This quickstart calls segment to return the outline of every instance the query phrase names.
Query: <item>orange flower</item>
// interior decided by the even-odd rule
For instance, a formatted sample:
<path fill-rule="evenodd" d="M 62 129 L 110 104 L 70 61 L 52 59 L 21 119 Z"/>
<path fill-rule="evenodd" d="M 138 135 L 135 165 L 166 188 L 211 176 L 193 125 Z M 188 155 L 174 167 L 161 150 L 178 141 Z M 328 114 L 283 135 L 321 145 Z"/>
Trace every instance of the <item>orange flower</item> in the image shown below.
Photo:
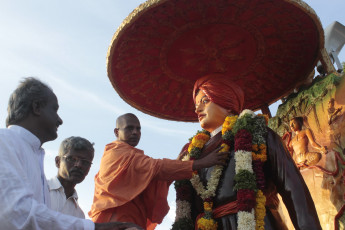
<path fill-rule="evenodd" d="M 213 203 L 214 202 L 204 202 L 204 210 L 207 211 L 211 212 L 212 211 Z"/>
<path fill-rule="evenodd" d="M 210 138 L 207 134 L 201 133 L 197 134 L 197 135 L 193 137 L 192 142 L 188 149 L 188 152 L 190 152 L 194 146 L 195 147 L 202 148 L 207 142 Z"/>
<path fill-rule="evenodd" d="M 252 149 L 254 152 L 258 152 L 259 150 L 259 146 L 257 144 L 253 144 L 255 145 L 252 145 Z"/>
<path fill-rule="evenodd" d="M 260 154 L 266 154 L 267 150 L 267 146 L 264 144 L 260 144 L 259 149 L 260 147 Z"/>
<path fill-rule="evenodd" d="M 201 141 L 207 142 L 210 138 L 207 134 L 203 133 L 198 133 L 200 134 L 197 134 L 194 138 L 198 140 L 203 140 Z"/>
<path fill-rule="evenodd" d="M 267 161 L 267 155 L 265 154 L 257 154 L 253 152 L 252 153 L 252 159 L 255 160 L 259 160 L 263 162 Z"/>

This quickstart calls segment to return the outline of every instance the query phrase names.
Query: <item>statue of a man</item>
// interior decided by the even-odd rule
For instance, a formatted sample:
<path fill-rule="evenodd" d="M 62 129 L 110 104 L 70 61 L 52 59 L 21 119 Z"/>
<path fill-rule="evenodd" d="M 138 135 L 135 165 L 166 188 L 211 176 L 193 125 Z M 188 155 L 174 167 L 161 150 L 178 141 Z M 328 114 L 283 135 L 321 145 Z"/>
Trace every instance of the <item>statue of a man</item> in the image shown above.
<path fill-rule="evenodd" d="M 256 229 L 255 223 L 262 225 L 257 229 L 287 229 L 278 212 L 278 203 L 277 192 L 281 195 L 296 229 L 321 229 L 315 207 L 307 187 L 298 169 L 283 144 L 280 137 L 265 125 L 255 125 L 263 120 L 250 111 L 242 112 L 245 96 L 241 88 L 234 83 L 226 80 L 226 76 L 212 74 L 197 80 L 194 86 L 193 95 L 195 106 L 195 111 L 201 127 L 209 132 L 211 138 L 203 145 L 199 144 L 205 139 L 205 135 L 198 133 L 190 143 L 188 149 L 183 149 L 181 155 L 189 156 L 194 160 L 193 154 L 200 148 L 200 159 L 221 146 L 228 146 L 231 152 L 227 165 L 220 169 L 216 166 L 198 170 L 190 181 L 193 188 L 187 189 L 183 187 L 185 183 L 176 182 L 175 186 L 177 191 L 177 214 L 173 229 L 188 229 L 182 222 L 189 218 L 196 225 L 196 229 Z M 259 195 L 259 190 L 263 192 L 265 200 L 261 212 L 259 206 L 263 196 Z M 255 154 L 261 151 L 267 158 Z M 255 184 L 250 184 L 253 179 Z M 190 210 L 190 215 L 186 213 Z"/>

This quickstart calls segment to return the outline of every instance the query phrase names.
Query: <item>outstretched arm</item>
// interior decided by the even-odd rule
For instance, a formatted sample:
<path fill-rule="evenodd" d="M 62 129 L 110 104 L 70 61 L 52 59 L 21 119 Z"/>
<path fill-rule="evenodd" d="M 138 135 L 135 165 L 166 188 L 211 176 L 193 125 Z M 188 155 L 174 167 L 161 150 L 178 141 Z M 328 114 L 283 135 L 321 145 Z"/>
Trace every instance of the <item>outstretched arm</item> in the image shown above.
<path fill-rule="evenodd" d="M 157 175 L 158 179 L 165 180 L 175 180 L 190 179 L 192 175 L 192 171 L 201 169 L 211 167 L 215 165 L 225 165 L 227 160 L 230 153 L 228 152 L 220 152 L 222 147 L 218 147 L 218 148 L 214 150 L 206 156 L 200 159 L 192 161 L 185 161 L 165 159 L 162 160 L 158 159 L 154 159 L 154 161 L 161 161 L 162 165 L 159 169 Z"/>

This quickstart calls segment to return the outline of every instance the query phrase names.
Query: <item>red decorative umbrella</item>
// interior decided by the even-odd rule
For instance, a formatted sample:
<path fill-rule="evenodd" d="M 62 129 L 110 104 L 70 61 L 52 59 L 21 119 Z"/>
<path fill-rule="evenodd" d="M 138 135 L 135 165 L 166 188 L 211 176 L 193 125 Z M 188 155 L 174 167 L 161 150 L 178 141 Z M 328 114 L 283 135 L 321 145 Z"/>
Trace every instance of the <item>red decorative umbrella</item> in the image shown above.
<path fill-rule="evenodd" d="M 279 99 L 287 94 L 307 78 L 320 58 L 319 52 L 324 42 L 322 26 L 314 11 L 305 3 L 299 0 L 149 0 L 138 7 L 126 18 L 113 37 L 108 53 L 107 64 L 109 78 L 114 88 L 125 101 L 134 107 L 148 114 L 161 118 L 179 121 L 197 121 L 192 98 L 192 91 L 194 83 L 198 78 L 211 73 L 221 73 L 227 76 L 224 80 L 232 81 L 242 87 L 245 93 L 245 108 L 256 110 Z"/>

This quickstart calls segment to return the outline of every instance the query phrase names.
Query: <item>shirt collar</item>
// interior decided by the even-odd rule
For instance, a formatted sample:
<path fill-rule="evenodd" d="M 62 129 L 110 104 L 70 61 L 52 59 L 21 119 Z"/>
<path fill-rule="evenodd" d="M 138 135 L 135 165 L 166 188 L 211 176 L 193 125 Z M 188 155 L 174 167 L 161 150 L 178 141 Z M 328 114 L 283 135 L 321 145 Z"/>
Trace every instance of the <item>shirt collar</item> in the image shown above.
<path fill-rule="evenodd" d="M 211 138 L 215 136 L 217 134 L 222 130 L 222 125 L 220 126 L 210 133 L 211 137 Z"/>
<path fill-rule="evenodd" d="M 32 146 L 34 150 L 40 150 L 41 148 L 41 143 L 37 136 L 36 136 L 28 130 L 20 126 L 16 125 L 11 125 L 7 128 L 21 136 L 22 138 Z"/>
<path fill-rule="evenodd" d="M 64 189 L 59 180 L 57 177 L 58 176 L 56 176 L 52 178 L 49 184 L 49 188 L 50 192 L 52 190 L 61 190 L 64 194 Z M 76 192 L 76 190 L 74 190 L 74 192 L 72 196 L 71 197 L 77 201 L 78 200 L 78 196 Z"/>
<path fill-rule="evenodd" d="M 61 188 L 63 188 L 60 182 L 57 177 L 58 176 L 56 176 L 52 178 L 49 184 L 49 190 L 57 190 Z"/>

